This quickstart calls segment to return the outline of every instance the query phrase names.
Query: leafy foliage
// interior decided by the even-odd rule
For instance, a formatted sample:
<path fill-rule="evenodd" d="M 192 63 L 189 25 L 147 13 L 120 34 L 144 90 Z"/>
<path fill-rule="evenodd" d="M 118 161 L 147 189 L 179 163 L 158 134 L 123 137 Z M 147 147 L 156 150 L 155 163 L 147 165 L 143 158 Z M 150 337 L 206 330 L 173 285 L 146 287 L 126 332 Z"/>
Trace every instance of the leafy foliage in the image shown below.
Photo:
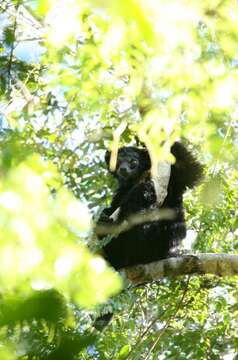
<path fill-rule="evenodd" d="M 120 144 L 135 144 L 135 134 L 146 143 L 153 158 L 162 158 L 168 155 L 161 145 L 167 142 L 172 143 L 177 136 L 189 139 L 207 167 L 207 174 L 203 185 L 195 192 L 188 193 L 186 197 L 188 231 L 187 246 L 196 236 L 196 242 L 192 251 L 221 252 L 236 253 L 238 244 L 237 201 L 237 134 L 237 29 L 238 9 L 235 0 L 169 1 L 110 1 L 2 0 L 0 6 L 0 117 L 1 145 L 0 168 L 0 278 L 1 300 L 0 313 L 1 339 L 0 358 L 4 360 L 21 359 L 178 359 L 214 359 L 235 358 L 238 351 L 237 328 L 237 278 L 219 279 L 211 276 L 169 279 L 135 288 L 126 288 L 118 295 L 120 284 L 119 276 L 106 266 L 102 259 L 89 252 L 85 244 L 93 239 L 93 220 L 103 206 L 110 203 L 110 191 L 115 185 L 103 167 L 104 149 L 115 145 L 115 129 L 126 120 L 127 126 L 120 139 Z M 100 335 L 92 326 L 95 316 L 111 311 L 115 313 L 111 322 Z"/>

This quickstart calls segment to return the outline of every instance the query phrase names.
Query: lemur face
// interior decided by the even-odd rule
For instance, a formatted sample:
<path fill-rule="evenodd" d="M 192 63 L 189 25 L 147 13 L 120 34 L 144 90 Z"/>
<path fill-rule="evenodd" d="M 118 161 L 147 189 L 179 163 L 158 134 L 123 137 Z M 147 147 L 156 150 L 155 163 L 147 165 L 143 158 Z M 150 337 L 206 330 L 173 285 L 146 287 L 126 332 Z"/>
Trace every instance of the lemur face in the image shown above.
<path fill-rule="evenodd" d="M 119 149 L 118 153 L 116 169 L 112 174 L 118 179 L 119 183 L 128 183 L 132 182 L 140 177 L 145 171 L 150 169 L 151 164 L 149 156 L 147 150 L 133 147 L 124 147 Z M 110 154 L 108 151 L 106 154 L 106 161 L 109 165 L 110 158 Z"/>

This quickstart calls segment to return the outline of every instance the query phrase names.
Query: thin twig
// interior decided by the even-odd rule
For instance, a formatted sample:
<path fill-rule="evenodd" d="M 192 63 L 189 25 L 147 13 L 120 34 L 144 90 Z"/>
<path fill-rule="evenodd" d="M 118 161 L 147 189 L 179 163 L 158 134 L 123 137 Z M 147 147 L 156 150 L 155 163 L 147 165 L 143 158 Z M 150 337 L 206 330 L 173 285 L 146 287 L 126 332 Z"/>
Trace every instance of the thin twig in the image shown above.
<path fill-rule="evenodd" d="M 148 360 L 151 353 L 154 349 L 158 343 L 160 339 L 167 329 L 170 323 L 175 317 L 180 309 L 183 302 L 188 289 L 188 288 L 190 277 L 188 276 L 187 282 L 185 287 L 181 298 L 177 304 L 176 308 L 173 314 L 169 317 L 164 326 L 159 332 L 157 338 L 156 338 L 148 352 L 146 357 L 145 360 Z"/>
<path fill-rule="evenodd" d="M 13 41 L 11 45 L 10 54 L 8 65 L 7 73 L 8 75 L 8 89 L 10 92 L 11 84 L 11 74 L 13 59 L 13 55 L 15 43 L 15 37 L 17 26 L 17 21 L 18 11 L 20 4 L 20 0 L 18 0 L 15 11 L 16 11 L 15 16 L 13 27 Z"/>
<path fill-rule="evenodd" d="M 45 38 L 42 36 L 38 37 L 26 38 L 21 38 L 19 41 L 19 43 L 25 42 L 38 41 L 45 41 Z"/>
<path fill-rule="evenodd" d="M 218 160 L 222 153 L 223 153 L 224 149 L 224 147 L 230 135 L 230 131 L 231 133 L 233 119 L 231 118 L 228 125 L 225 136 L 224 137 L 223 141 L 217 155 L 216 154 L 216 158 L 211 174 L 211 176 L 214 177 L 218 164 Z"/>
<path fill-rule="evenodd" d="M 167 309 L 164 310 L 164 311 L 154 318 L 146 328 L 142 334 L 138 337 L 138 339 L 135 344 L 130 351 L 126 357 L 125 360 L 129 359 L 129 358 L 132 354 L 132 352 L 134 352 L 142 342 L 144 338 L 147 334 L 149 331 L 153 326 L 160 318 L 162 316 L 166 313 Z"/>
<path fill-rule="evenodd" d="M 175 215 L 175 213 L 172 209 L 168 208 L 165 208 L 161 209 L 157 209 L 145 212 L 137 213 L 128 217 L 127 219 L 120 223 L 103 223 L 103 222 L 96 225 L 95 232 L 96 234 L 101 236 L 104 235 L 112 234 L 117 235 L 128 230 L 137 225 L 144 224 L 148 222 L 151 222 L 161 220 L 169 220 L 174 219 Z"/>

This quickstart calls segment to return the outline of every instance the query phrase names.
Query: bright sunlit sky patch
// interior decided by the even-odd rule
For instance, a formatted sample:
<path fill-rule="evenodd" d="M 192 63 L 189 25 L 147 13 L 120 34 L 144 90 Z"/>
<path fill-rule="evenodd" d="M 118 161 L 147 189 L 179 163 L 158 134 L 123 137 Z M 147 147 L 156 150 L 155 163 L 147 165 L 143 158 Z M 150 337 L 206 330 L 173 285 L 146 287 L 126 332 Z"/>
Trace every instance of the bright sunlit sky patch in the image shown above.
<path fill-rule="evenodd" d="M 0 195 L 0 206 L 2 206 L 4 208 L 13 212 L 16 212 L 21 210 L 23 206 L 23 203 L 21 198 L 17 193 L 9 191 L 5 191 L 7 192 L 2 192 Z"/>
<path fill-rule="evenodd" d="M 103 259 L 99 257 L 95 258 L 93 258 L 90 262 L 91 267 L 99 274 L 104 272 L 106 268 L 106 264 L 104 260 L 105 259 Z"/>
<path fill-rule="evenodd" d="M 187 250 L 191 250 L 193 245 L 194 244 L 197 237 L 197 232 L 194 230 L 187 230 L 187 232 L 186 236 L 183 240 L 182 242 L 183 248 Z"/>
<path fill-rule="evenodd" d="M 42 54 L 45 52 L 44 48 L 39 45 L 38 41 L 21 41 L 16 47 L 14 51 L 14 55 L 19 59 L 28 63 L 38 63 Z"/>
<path fill-rule="evenodd" d="M 210 105 L 212 106 L 216 105 L 216 107 L 221 109 L 225 108 L 232 107 L 234 100 L 234 99 L 237 94 L 237 81 L 238 80 L 233 77 L 229 76 L 215 84 L 214 99 L 213 97 L 214 103 Z"/>
<path fill-rule="evenodd" d="M 101 52 L 103 57 L 110 58 L 111 56 L 112 55 L 117 53 L 120 46 L 122 44 L 125 33 L 125 27 L 123 26 L 123 22 L 120 22 L 117 18 L 117 20 L 111 27 L 105 38 L 105 40 L 103 44 L 102 43 Z"/>
<path fill-rule="evenodd" d="M 176 48 L 180 44 L 190 44 L 192 47 L 193 40 L 191 37 L 191 32 L 188 28 L 196 26 L 196 25 L 201 18 L 201 14 L 199 8 L 195 6 L 193 1 L 190 5 L 188 1 L 178 1 L 174 0 L 160 1 L 156 2 L 153 0 L 148 0 L 145 6 L 151 14 L 154 23 L 155 29 L 159 34 L 162 34 L 165 40 L 167 51 L 171 51 Z"/>
<path fill-rule="evenodd" d="M 48 34 L 48 39 L 52 44 L 57 45 L 65 45 L 65 41 L 72 35 L 78 34 L 78 35 L 82 32 L 81 27 L 80 11 L 80 7 L 77 0 L 67 0 L 69 1 L 61 0 L 51 0 L 51 7 L 46 18 L 46 21 L 50 26 Z"/>
<path fill-rule="evenodd" d="M 74 259 L 75 261 L 74 256 L 71 255 L 73 254 L 68 254 L 60 257 L 55 263 L 55 274 L 58 276 L 68 276 L 71 271 L 73 267 Z"/>

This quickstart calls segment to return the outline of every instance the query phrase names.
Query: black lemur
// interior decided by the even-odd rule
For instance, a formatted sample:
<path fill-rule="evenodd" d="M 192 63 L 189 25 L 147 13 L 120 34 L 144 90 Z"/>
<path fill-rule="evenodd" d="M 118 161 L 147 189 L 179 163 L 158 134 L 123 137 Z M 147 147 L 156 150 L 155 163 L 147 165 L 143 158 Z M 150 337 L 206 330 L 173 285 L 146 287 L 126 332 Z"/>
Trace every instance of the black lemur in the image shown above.
<path fill-rule="evenodd" d="M 123 268 L 138 264 L 145 264 L 172 256 L 173 249 L 177 247 L 186 235 L 186 228 L 183 203 L 183 195 L 187 188 L 191 188 L 199 182 L 203 174 L 203 167 L 181 142 L 175 142 L 170 149 L 175 158 L 175 163 L 171 165 L 171 172 L 166 197 L 159 207 L 153 182 L 150 175 L 151 162 L 149 154 L 146 148 L 132 147 L 133 146 L 119 148 L 116 167 L 112 174 L 118 181 L 119 186 L 114 196 L 110 207 L 104 209 L 98 221 L 98 225 L 114 223 L 110 217 L 117 211 L 117 218 L 114 222 L 116 224 L 121 224 L 124 220 L 128 220 L 132 215 L 141 215 L 145 214 L 145 222 L 141 222 L 114 236 L 110 242 L 103 247 L 104 258 L 117 270 Z M 170 218 L 151 220 L 146 219 L 146 213 L 157 209 L 168 209 L 172 209 L 173 216 Z M 108 167 L 109 167 L 110 153 L 107 151 L 105 158 Z"/>

